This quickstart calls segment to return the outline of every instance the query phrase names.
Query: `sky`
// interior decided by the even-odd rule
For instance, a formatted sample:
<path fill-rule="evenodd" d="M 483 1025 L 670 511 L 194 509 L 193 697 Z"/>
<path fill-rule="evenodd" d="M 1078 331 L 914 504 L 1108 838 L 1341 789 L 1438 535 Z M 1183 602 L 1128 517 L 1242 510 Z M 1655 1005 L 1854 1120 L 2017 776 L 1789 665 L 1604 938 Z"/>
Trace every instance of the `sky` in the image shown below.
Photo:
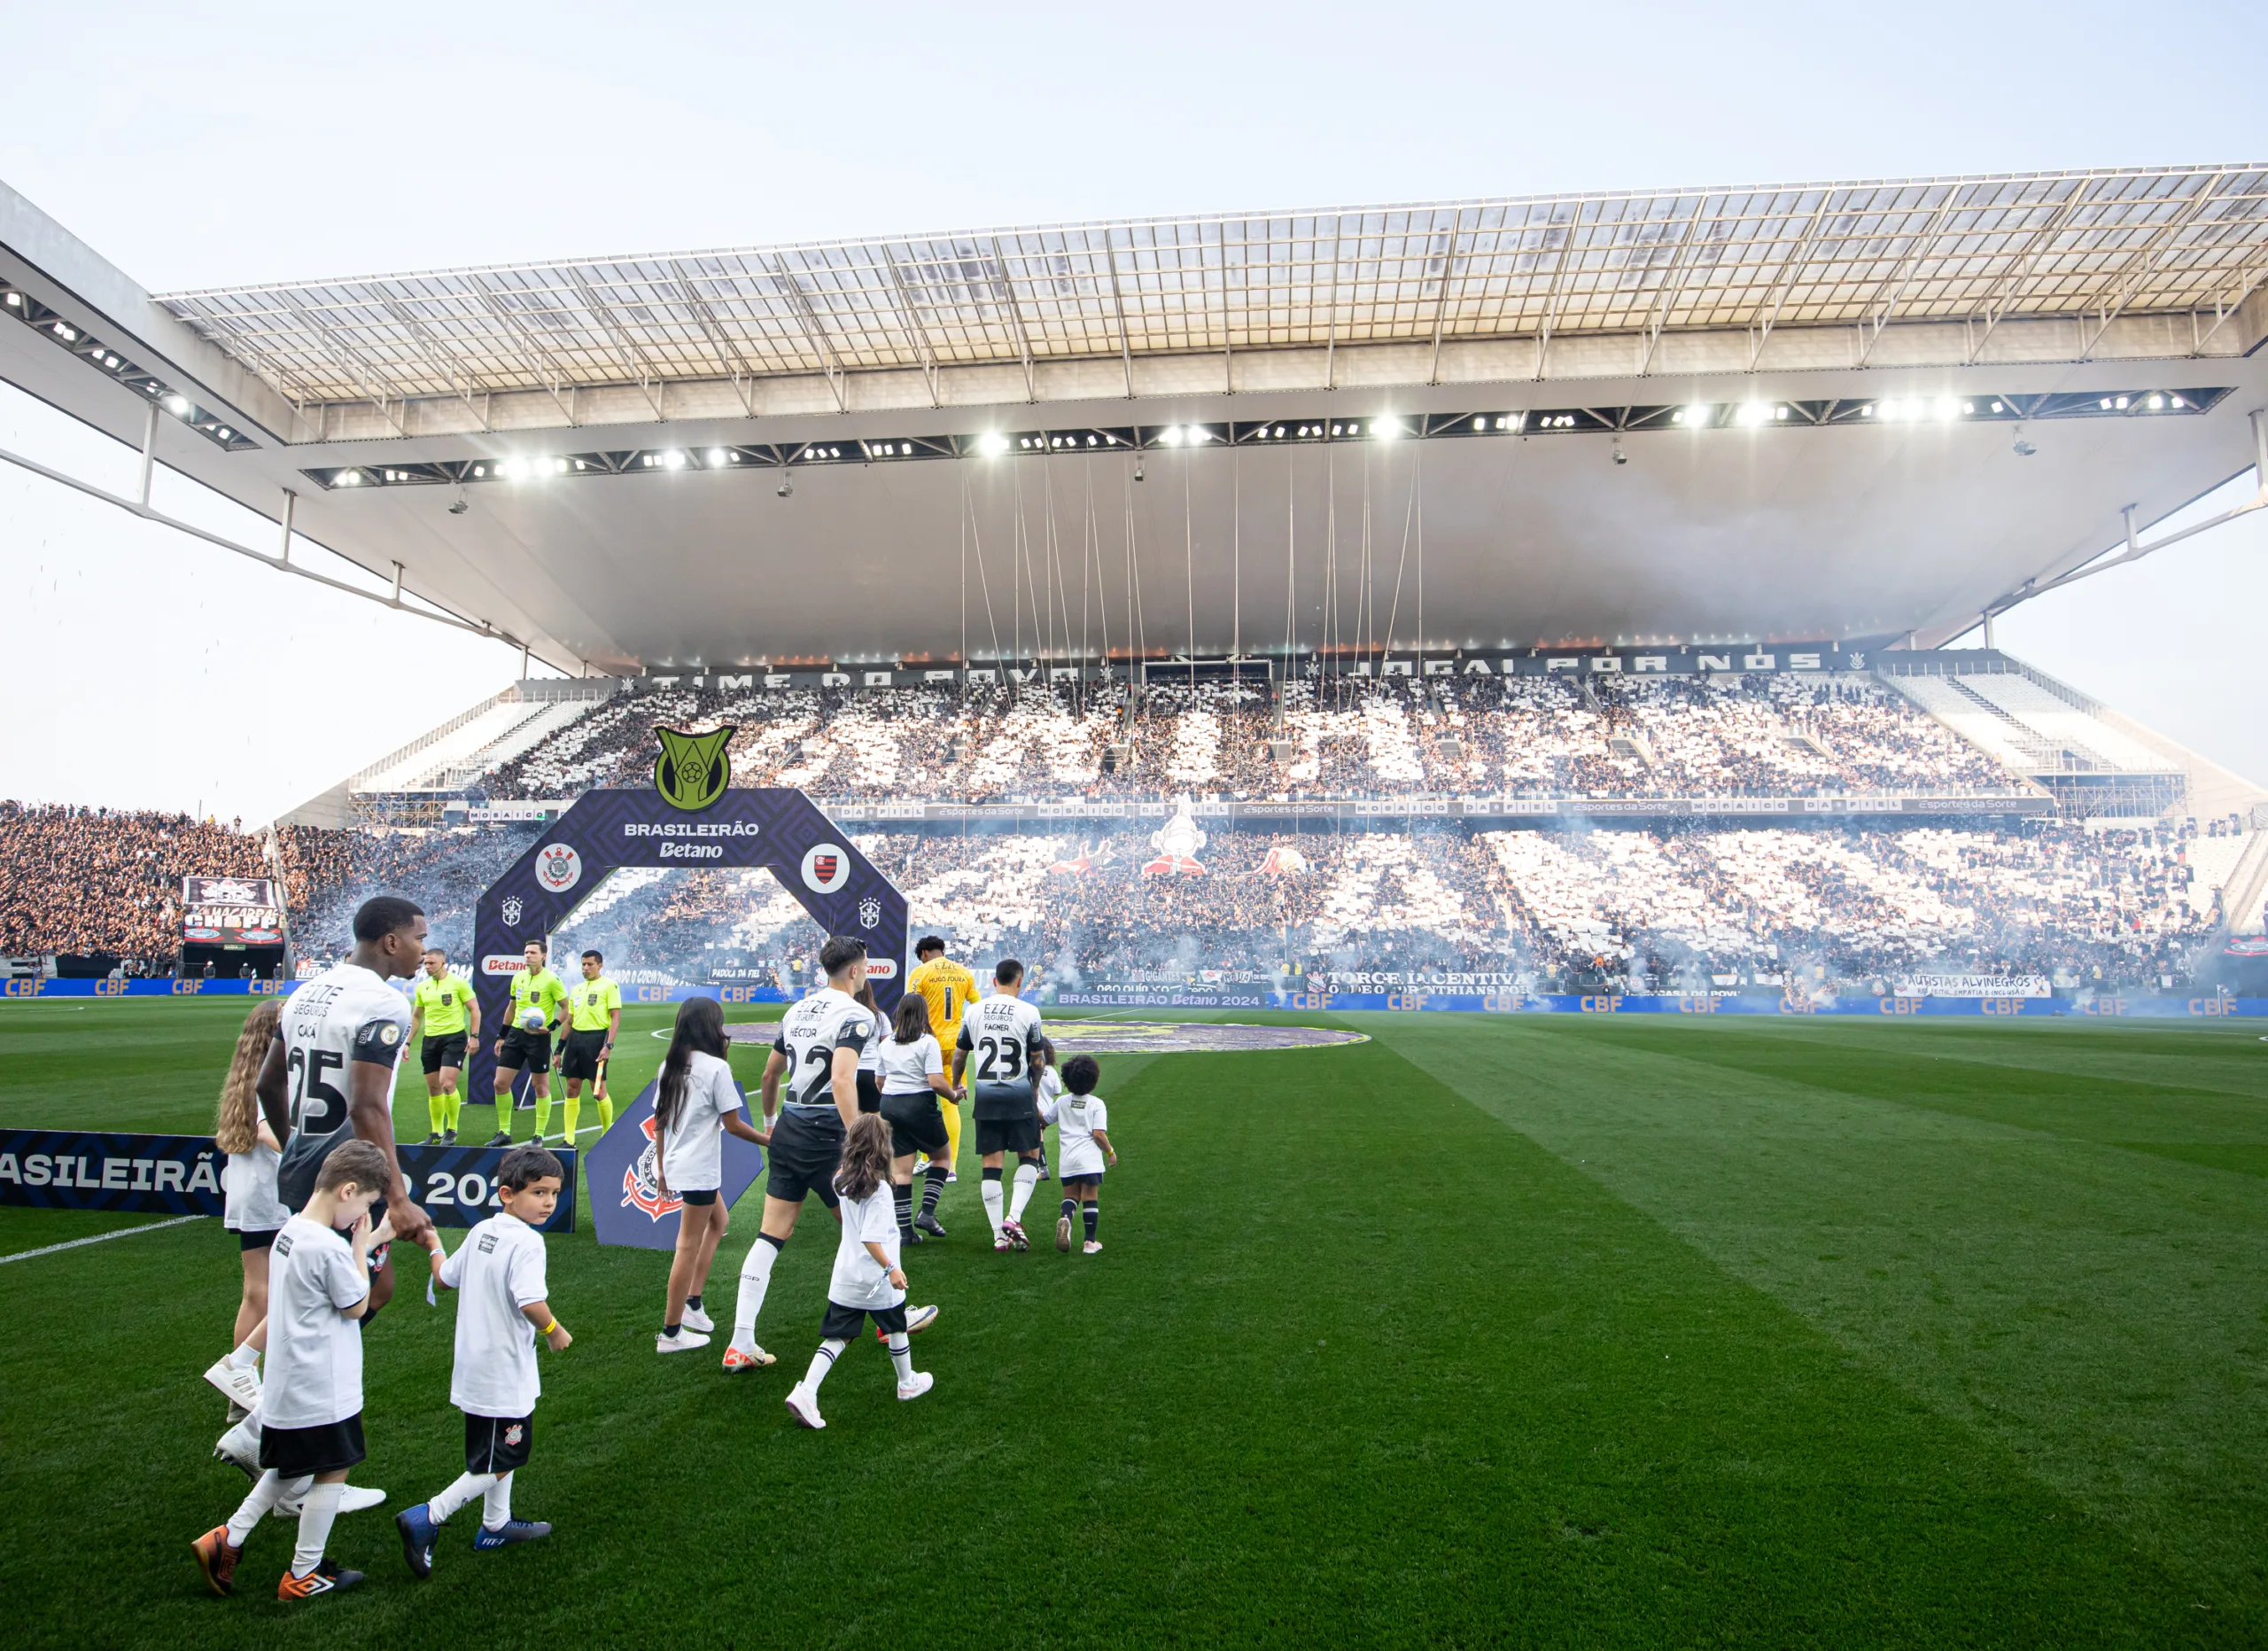
<path fill-rule="evenodd" d="M 2256 4 L 2162 3 L 2138 28 L 2132 6 L 1914 4 L 1894 11 L 1798 5 L 1153 4 L 1051 8 L 496 5 L 284 6 L 31 5 L 0 0 L 1 177 L 149 290 L 1065 219 L 1610 189 L 2268 159 L 2268 100 L 2258 92 Z M 517 654 L 276 574 L 17 471 L 0 466 L 0 605 L 15 618 L 17 715 L 0 720 L 0 798 L 184 808 L 259 821 L 317 793 L 509 681 Z M 2000 642 L 2247 775 L 2268 780 L 2249 632 L 2268 606 L 2267 511 L 2037 603 L 2001 623 Z M 98 479 L 128 461 L 0 390 L 0 443 Z M 339 658 L 368 644 L 404 666 L 308 738 Z M 275 530 L 174 480 L 170 502 L 265 547 Z"/>

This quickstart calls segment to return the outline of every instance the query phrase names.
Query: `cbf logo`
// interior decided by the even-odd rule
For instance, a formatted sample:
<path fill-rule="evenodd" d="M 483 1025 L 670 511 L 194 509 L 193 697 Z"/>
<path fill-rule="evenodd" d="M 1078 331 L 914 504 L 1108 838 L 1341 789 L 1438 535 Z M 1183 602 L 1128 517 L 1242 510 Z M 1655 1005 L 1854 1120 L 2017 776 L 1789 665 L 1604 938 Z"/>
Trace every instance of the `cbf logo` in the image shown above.
<path fill-rule="evenodd" d="M 646 1139 L 646 1146 L 624 1172 L 622 1205 L 637 1207 L 656 1222 L 683 1209 L 682 1199 L 673 1195 L 666 1196 L 662 1194 L 655 1144 L 656 1121 L 650 1115 L 641 1122 L 641 1128 Z"/>
<path fill-rule="evenodd" d="M 736 728 L 730 724 L 697 735 L 657 726 L 654 732 L 663 749 L 655 764 L 655 784 L 664 801 L 676 809 L 690 812 L 706 808 L 719 799 L 730 780 L 730 766 L 725 749 Z"/>
<path fill-rule="evenodd" d="M 860 900 L 858 908 L 858 921 L 862 926 L 870 929 L 877 927 L 881 920 L 882 910 L 880 901 L 871 896 Z"/>
<path fill-rule="evenodd" d="M 541 887 L 554 894 L 565 893 L 579 882 L 582 868 L 579 852 L 566 844 L 554 844 L 545 847 L 539 854 L 535 870 L 536 878 Z"/>
<path fill-rule="evenodd" d="M 522 901 L 516 896 L 507 896 L 501 904 L 500 915 L 502 923 L 509 927 L 517 927 L 521 922 L 524 909 Z"/>

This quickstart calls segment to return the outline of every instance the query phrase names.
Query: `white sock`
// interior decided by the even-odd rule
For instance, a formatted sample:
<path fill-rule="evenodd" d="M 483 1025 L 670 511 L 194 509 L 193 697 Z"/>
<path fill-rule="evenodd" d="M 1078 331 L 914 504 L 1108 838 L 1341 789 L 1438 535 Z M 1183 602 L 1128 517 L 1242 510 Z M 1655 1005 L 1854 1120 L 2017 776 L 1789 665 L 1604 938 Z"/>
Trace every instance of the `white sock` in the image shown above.
<path fill-rule="evenodd" d="M 835 1360 L 846 1347 L 848 1343 L 835 1338 L 822 1341 L 801 1385 L 815 1397 Z"/>
<path fill-rule="evenodd" d="M 260 1356 L 260 1351 L 248 1341 L 234 1350 L 228 1357 L 226 1361 L 230 1367 L 251 1368 L 257 1365 Z"/>
<path fill-rule="evenodd" d="M 997 1239 L 1001 1235 L 1003 1227 L 1003 1193 L 1000 1180 L 988 1177 L 982 1183 L 982 1195 L 988 1219 Z"/>
<path fill-rule="evenodd" d="M 284 1493 L 284 1484 L 276 1469 L 265 1470 L 228 1522 L 228 1539 L 231 1546 L 242 1547 L 252 1531 Z M 295 1487 L 305 1485 L 305 1480 L 292 1482 Z"/>
<path fill-rule="evenodd" d="M 292 1577 L 306 1577 L 322 1561 L 330 1531 L 338 1512 L 343 1489 L 342 1482 L 330 1481 L 315 1484 L 307 1491 L 301 1507 L 298 1538 L 291 1567 Z"/>
<path fill-rule="evenodd" d="M 1028 1162 L 1021 1162 L 1016 1170 L 1009 1217 L 1010 1221 L 1020 1222 L 1037 1181 L 1038 1173 L 1037 1165 Z"/>
<path fill-rule="evenodd" d="M 754 1330 L 768 1287 L 770 1276 L 779 1252 L 777 1246 L 760 1235 L 752 1244 L 741 1266 L 734 1331 L 729 1346 L 751 1354 L 756 1347 Z"/>
<path fill-rule="evenodd" d="M 905 1332 L 890 1335 L 888 1340 L 889 1350 L 898 1383 L 901 1387 L 910 1384 L 914 1375 L 910 1351 L 910 1338 Z"/>
<path fill-rule="evenodd" d="M 491 1530 L 499 1530 L 510 1522 L 512 1474 L 509 1472 L 494 1476 L 483 1495 L 483 1523 L 485 1528 Z"/>
<path fill-rule="evenodd" d="M 484 1492 L 494 1483 L 495 1475 L 465 1473 L 428 1503 L 429 1515 L 434 1523 L 439 1524 Z"/>

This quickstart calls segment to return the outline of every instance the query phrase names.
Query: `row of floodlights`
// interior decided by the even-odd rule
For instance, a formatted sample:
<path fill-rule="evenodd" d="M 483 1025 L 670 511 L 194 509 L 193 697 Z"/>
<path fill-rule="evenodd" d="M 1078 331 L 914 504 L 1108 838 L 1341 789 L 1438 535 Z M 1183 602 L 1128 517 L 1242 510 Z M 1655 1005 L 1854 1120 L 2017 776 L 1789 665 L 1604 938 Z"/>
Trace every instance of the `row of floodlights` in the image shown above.
<path fill-rule="evenodd" d="M 1601 412 L 1526 411 L 1458 415 L 1420 421 L 1395 415 L 1334 419 L 1285 420 L 1231 426 L 1193 424 L 1125 429 L 1022 432 L 986 432 L 973 436 L 788 444 L 774 448 L 669 448 L 602 455 L 519 456 L 413 469 L 368 467 L 307 472 L 328 487 L 496 480 L 538 481 L 556 476 L 759 468 L 974 454 L 981 458 L 1153 448 L 1192 450 L 1211 445 L 1341 440 L 1390 441 L 1419 435 L 1506 435 L 1588 429 L 1603 432 L 1661 428 L 1770 427 L 1860 420 L 1878 424 L 1956 423 L 1965 418 L 2054 417 L 2099 413 L 2202 411 L 2225 390 L 2117 393 L 2099 397 L 2074 397 L 2052 409 L 2035 397 L 2028 408 L 2000 397 L 1880 399 L 1873 401 L 1804 404 L 1763 401 L 1623 410 L 1620 423 Z"/>
<path fill-rule="evenodd" d="M 219 416 L 207 413 L 167 383 L 21 291 L 0 287 L 0 313 L 10 315 L 100 371 L 109 378 L 135 392 L 225 449 L 237 451 L 257 445 Z"/>

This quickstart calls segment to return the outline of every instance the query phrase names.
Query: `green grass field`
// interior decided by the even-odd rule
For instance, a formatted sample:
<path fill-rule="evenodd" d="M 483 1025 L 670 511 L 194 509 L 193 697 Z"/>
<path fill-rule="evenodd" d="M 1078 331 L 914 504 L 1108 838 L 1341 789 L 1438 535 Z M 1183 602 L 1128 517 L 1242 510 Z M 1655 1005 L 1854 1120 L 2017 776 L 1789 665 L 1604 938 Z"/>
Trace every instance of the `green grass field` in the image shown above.
<path fill-rule="evenodd" d="M 1325 1017 L 1372 1033 L 1367 1045 L 1285 1052 L 1104 1058 L 1121 1167 L 1105 1186 L 1102 1256 L 990 1253 L 969 1158 L 942 1212 L 952 1239 L 909 1255 L 915 1296 L 944 1310 L 915 1349 L 935 1394 L 900 1406 L 879 1349 L 854 1347 L 827 1382 L 827 1432 L 795 1429 L 780 1400 L 813 1349 L 835 1234 L 815 1206 L 778 1269 L 759 1334 L 781 1367 L 727 1382 L 711 1357 L 655 1357 L 665 1258 L 553 1239 L 553 1301 L 578 1342 L 553 1359 L 515 1512 L 558 1524 L 548 1545 L 476 1556 L 470 1514 L 453 1521 L 430 1584 L 408 1579 L 385 1512 L 341 1519 L 330 1553 L 372 1577 L 358 1593 L 287 1609 L 272 1598 L 290 1532 L 263 1526 L 231 1601 L 203 1596 L 187 1542 L 232 1508 L 245 1482 L 206 1455 L 221 1406 L 198 1373 L 225 1345 L 238 1286 L 233 1242 L 202 1221 L 0 1267 L 0 1595 L 25 1646 L 365 1644 L 862 1646 L 1328 1643 L 1566 1646 L 2249 1646 L 2268 1634 L 2268 1047 L 2246 1028 L 1378 1016 Z M 203 1130 L 243 1006 L 215 1003 L 0 1004 L 0 1123 Z M 447 1405 L 453 1312 L 408 1290 L 368 1338 L 368 1484 L 401 1507 L 461 1470 L 461 1424 Z M 133 1223 L 121 1218 L 4 1210 L 0 1255 Z M 712 1286 L 724 1317 L 757 1209 L 741 1208 Z M 631 1035 L 617 1086 L 644 1082 L 663 1046 Z M 423 1089 L 406 1073 L 397 1117 L 422 1140 Z M 1053 1184 L 1033 1201 L 1034 1230 L 1052 1227 Z"/>

